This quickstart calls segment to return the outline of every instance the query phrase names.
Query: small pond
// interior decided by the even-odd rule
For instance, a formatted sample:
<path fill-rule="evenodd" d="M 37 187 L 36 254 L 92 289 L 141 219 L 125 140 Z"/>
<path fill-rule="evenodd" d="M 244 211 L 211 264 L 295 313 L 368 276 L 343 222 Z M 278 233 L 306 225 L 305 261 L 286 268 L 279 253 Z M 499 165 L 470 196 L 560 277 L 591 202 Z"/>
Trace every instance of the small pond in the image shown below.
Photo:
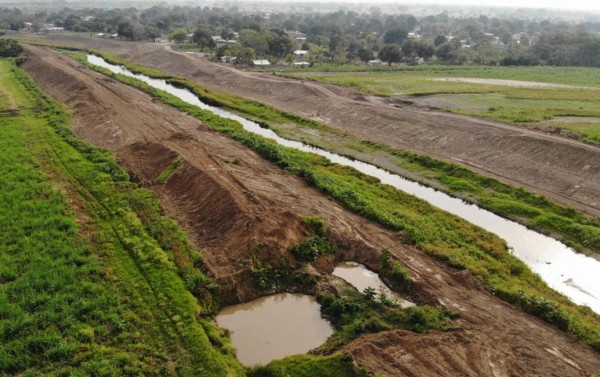
<path fill-rule="evenodd" d="M 295 354 L 302 354 L 323 344 L 329 336 L 333 334 L 334 330 L 331 324 L 321 317 L 320 306 L 312 295 L 283 293 L 258 298 L 247 303 L 229 306 L 221 310 L 216 319 L 218 325 L 231 331 L 232 346 L 236 348 L 238 360 L 245 366 L 251 366 L 268 363 L 272 360 Z"/>
<path fill-rule="evenodd" d="M 370 287 L 374 288 L 377 292 L 384 292 L 387 296 L 397 300 L 402 307 L 407 307 L 414 306 L 414 304 L 402 298 L 388 287 L 380 278 L 378 274 L 368 269 L 361 264 L 354 262 L 340 262 L 335 268 L 332 274 L 344 280 L 356 288 L 359 292 L 363 292 L 366 288 Z"/>

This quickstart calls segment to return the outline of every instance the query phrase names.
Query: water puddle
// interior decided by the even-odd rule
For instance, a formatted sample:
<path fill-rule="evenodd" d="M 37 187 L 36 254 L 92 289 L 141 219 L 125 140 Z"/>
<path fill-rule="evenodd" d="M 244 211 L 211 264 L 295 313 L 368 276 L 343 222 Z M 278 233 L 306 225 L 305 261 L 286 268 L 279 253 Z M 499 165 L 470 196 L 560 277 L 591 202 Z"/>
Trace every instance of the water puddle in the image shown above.
<path fill-rule="evenodd" d="M 245 366 L 252 366 L 269 362 L 289 355 L 305 353 L 323 344 L 328 337 L 333 334 L 334 329 L 329 322 L 321 317 L 320 306 L 313 296 L 298 294 L 283 293 L 259 298 L 247 303 L 226 307 L 217 315 L 216 320 L 219 326 L 231 330 L 232 345 L 236 348 L 238 360 Z"/>
<path fill-rule="evenodd" d="M 204 104 L 192 93 L 185 89 L 176 88 L 165 81 L 133 73 L 122 67 L 110 64 L 98 56 L 88 55 L 88 62 L 106 68 L 113 72 L 136 78 L 154 87 L 165 91 L 185 101 L 222 117 L 238 121 L 246 130 L 274 140 L 280 145 L 320 155 L 338 164 L 352 167 L 366 174 L 377 178 L 384 183 L 420 198 L 441 209 L 458 216 L 495 234 L 505 240 L 516 256 L 528 265 L 534 272 L 538 273 L 549 286 L 567 296 L 577 304 L 587 305 L 600 314 L 600 261 L 580 254 L 558 241 L 529 229 L 522 225 L 503 218 L 493 213 L 431 188 L 389 172 L 367 163 L 350 159 L 325 150 L 280 137 L 270 129 L 262 128 L 256 123 L 223 109 Z"/>
<path fill-rule="evenodd" d="M 409 307 L 415 305 L 411 302 L 406 300 L 390 289 L 380 278 L 378 274 L 368 269 L 361 264 L 354 262 L 342 262 L 337 264 L 332 274 L 344 280 L 361 292 L 370 287 L 376 290 L 378 294 L 382 291 L 388 297 L 397 300 L 402 307 Z"/>

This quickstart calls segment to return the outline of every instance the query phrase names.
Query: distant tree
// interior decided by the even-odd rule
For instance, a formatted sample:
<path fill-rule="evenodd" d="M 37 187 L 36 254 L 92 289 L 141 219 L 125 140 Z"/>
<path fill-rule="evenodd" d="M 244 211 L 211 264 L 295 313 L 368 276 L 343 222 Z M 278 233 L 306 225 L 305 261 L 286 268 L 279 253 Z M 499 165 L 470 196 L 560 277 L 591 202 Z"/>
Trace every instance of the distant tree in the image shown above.
<path fill-rule="evenodd" d="M 446 42 L 447 41 L 445 36 L 443 35 L 437 35 L 434 40 L 434 46 L 437 47 Z"/>
<path fill-rule="evenodd" d="M 373 59 L 374 57 L 374 53 L 371 51 L 364 48 L 362 48 L 358 51 L 358 55 L 361 61 L 366 62 Z"/>
<path fill-rule="evenodd" d="M 402 27 L 396 27 L 386 31 L 384 34 L 383 39 L 386 44 L 396 44 L 401 45 L 407 37 L 408 33 L 406 29 Z"/>
<path fill-rule="evenodd" d="M 196 44 L 201 48 L 210 47 L 210 42 L 213 42 L 211 34 L 205 29 L 203 28 L 199 28 L 195 30 L 193 34 L 192 41 Z"/>
<path fill-rule="evenodd" d="M 294 43 L 291 39 L 284 31 L 280 30 L 271 30 L 268 36 L 269 54 L 278 57 L 283 57 L 295 50 L 294 49 Z"/>
<path fill-rule="evenodd" d="M 176 42 L 177 43 L 182 43 L 186 41 L 187 37 L 187 32 L 185 29 L 181 28 L 175 30 L 171 33 L 167 35 L 167 38 Z"/>
<path fill-rule="evenodd" d="M 117 28 L 117 34 L 122 37 L 126 39 L 135 41 L 142 40 L 145 36 L 145 29 L 139 22 L 127 20 L 125 20 L 118 23 Z"/>
<path fill-rule="evenodd" d="M 400 62 L 402 58 L 402 52 L 400 46 L 396 44 L 385 45 L 380 51 L 379 54 L 379 58 L 383 61 L 387 62 L 389 66 L 390 64 Z"/>
<path fill-rule="evenodd" d="M 260 56 L 264 55 L 268 50 L 269 46 L 266 35 L 264 33 L 260 33 L 253 29 L 242 29 L 239 33 L 239 40 L 241 44 L 245 47 L 253 49 L 256 53 Z"/>
<path fill-rule="evenodd" d="M 161 34 L 159 30 L 155 27 L 150 25 L 146 25 L 145 28 L 145 33 L 146 37 L 152 40 L 161 36 Z"/>
<path fill-rule="evenodd" d="M 446 42 L 436 48 L 435 53 L 438 58 L 442 61 L 445 62 L 449 62 L 455 59 L 456 57 L 456 45 L 450 42 Z"/>

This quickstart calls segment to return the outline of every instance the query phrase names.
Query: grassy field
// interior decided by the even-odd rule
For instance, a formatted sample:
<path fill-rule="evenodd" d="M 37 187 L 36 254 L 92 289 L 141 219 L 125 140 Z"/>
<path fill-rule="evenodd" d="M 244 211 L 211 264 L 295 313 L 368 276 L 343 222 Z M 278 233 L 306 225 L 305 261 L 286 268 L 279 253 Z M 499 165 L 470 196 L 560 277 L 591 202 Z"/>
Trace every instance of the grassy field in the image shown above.
<path fill-rule="evenodd" d="M 392 70 L 375 70 L 360 72 L 319 72 L 312 69 L 299 75 L 287 70 L 286 76 L 299 77 L 352 88 L 366 94 L 384 96 L 400 95 L 418 97 L 413 99 L 418 103 L 445 109 L 452 112 L 483 117 L 515 124 L 531 125 L 541 128 L 558 128 L 589 143 L 600 144 L 600 126 L 597 122 L 600 118 L 600 80 L 596 70 L 589 68 L 541 67 L 467 67 L 424 66 L 399 68 Z M 503 85 L 499 83 L 477 83 L 450 81 L 439 81 L 445 78 L 470 78 L 530 81 L 562 85 L 567 85 L 562 87 L 518 87 Z M 550 119 L 561 119 L 561 117 L 578 117 L 567 122 L 549 123 Z"/>
<path fill-rule="evenodd" d="M 10 60 L 0 60 L 0 86 L 10 101 L 4 101 L 0 110 L 0 296 L 0 375 L 190 375 L 220 376 L 244 374 L 244 369 L 236 362 L 228 342 L 203 314 L 210 310 L 210 296 L 201 282 L 210 283 L 201 271 L 186 270 L 186 259 L 200 258 L 185 242 L 183 235 L 173 222 L 160 216 L 157 203 L 150 193 L 137 187 L 108 154 L 79 141 L 68 128 L 69 117 L 63 110 L 42 94 L 32 80 Z M 183 249 L 182 257 L 174 257 L 173 248 Z"/>
<path fill-rule="evenodd" d="M 401 232 L 406 243 L 413 244 L 430 255 L 458 269 L 468 269 L 496 295 L 564 330 L 572 332 L 600 351 L 600 317 L 587 308 L 576 306 L 563 296 L 552 290 L 523 263 L 509 253 L 504 242 L 497 237 L 456 217 L 443 212 L 425 202 L 386 185 L 353 169 L 333 164 L 321 157 L 280 146 L 269 140 L 246 131 L 236 122 L 224 119 L 186 103 L 164 92 L 155 89 L 137 80 L 120 75 L 109 74 L 117 79 L 147 92 L 153 96 L 200 119 L 216 130 L 224 133 L 248 146 L 283 169 L 300 177 L 349 209 L 384 226 Z M 177 78 L 179 83 L 191 89 L 202 98 L 210 94 L 206 89 Z M 145 74 L 152 72 L 145 68 Z M 262 115 L 260 111 L 255 117 Z"/>

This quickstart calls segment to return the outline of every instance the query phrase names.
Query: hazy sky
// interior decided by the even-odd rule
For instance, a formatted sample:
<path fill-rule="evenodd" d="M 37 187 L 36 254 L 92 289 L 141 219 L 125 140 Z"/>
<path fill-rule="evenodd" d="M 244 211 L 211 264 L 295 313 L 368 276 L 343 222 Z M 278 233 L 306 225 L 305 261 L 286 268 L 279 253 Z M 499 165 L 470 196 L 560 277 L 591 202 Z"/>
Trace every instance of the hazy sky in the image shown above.
<path fill-rule="evenodd" d="M 569 9 L 592 10 L 600 11 L 600 0 L 490 0 L 423 0 L 418 3 L 427 2 L 427 3 L 450 4 L 463 4 L 474 5 L 497 6 L 520 7 L 547 8 L 560 9 Z"/>
<path fill-rule="evenodd" d="M 455 4 L 462 4 L 476 6 L 494 6 L 509 7 L 532 8 L 566 9 L 577 10 L 591 10 L 596 12 L 600 11 L 600 0 L 308 0 L 308 2 L 345 2 L 354 3 L 358 2 L 365 3 L 382 3 L 389 2 L 411 4 L 425 4 L 430 3 L 446 5 Z M 287 0 L 272 0 L 271 1 L 284 2 Z M 250 0 L 240 0 L 243 1 L 252 1 Z"/>

